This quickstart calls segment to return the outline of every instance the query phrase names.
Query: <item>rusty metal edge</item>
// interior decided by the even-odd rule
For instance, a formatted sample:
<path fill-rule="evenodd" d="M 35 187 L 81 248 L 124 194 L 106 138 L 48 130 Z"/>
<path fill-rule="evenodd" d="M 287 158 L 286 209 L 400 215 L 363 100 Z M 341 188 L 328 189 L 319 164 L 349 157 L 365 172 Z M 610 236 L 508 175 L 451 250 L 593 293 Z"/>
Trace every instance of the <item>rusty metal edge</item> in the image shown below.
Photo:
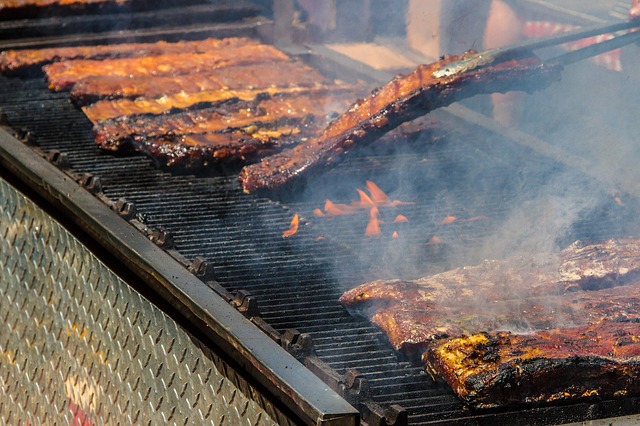
<path fill-rule="evenodd" d="M 66 214 L 77 223 L 103 247 L 114 255 L 134 273 L 149 284 L 160 296 L 178 309 L 185 317 L 194 319 L 193 323 L 245 369 L 250 376 L 280 399 L 286 407 L 308 424 L 334 426 L 359 424 L 359 412 L 293 357 L 268 337 L 205 284 L 84 188 L 4 130 L 0 128 L 0 165 L 17 178 Z"/>

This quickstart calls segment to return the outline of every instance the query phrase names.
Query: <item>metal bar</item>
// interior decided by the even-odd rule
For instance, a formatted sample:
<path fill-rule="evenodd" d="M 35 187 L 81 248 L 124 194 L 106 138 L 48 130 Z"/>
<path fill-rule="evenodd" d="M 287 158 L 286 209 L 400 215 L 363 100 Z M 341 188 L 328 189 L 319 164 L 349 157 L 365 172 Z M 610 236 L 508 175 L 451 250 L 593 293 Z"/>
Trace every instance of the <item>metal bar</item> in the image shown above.
<path fill-rule="evenodd" d="M 569 65 L 609 51 L 626 46 L 640 39 L 640 31 L 636 31 L 617 36 L 612 39 L 590 45 L 585 47 L 556 57 L 545 61 L 546 64 L 553 65 L 557 64 L 562 65 Z"/>

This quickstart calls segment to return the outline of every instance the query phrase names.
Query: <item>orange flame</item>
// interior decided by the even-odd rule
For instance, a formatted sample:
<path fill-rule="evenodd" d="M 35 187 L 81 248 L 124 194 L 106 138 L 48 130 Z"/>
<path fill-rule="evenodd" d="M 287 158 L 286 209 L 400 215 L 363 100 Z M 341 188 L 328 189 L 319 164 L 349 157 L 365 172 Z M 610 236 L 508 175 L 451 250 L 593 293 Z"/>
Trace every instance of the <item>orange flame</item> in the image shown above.
<path fill-rule="evenodd" d="M 299 220 L 299 215 L 296 213 L 293 218 L 290 225 L 289 229 L 284 231 L 283 234 L 283 238 L 286 238 L 296 234 L 298 230 Z"/>
<path fill-rule="evenodd" d="M 392 238 L 398 238 L 399 236 L 398 232 L 396 231 L 394 231 L 392 235 Z"/>
<path fill-rule="evenodd" d="M 447 216 L 438 222 L 438 224 L 442 225 L 451 224 L 457 221 L 459 219 L 455 216 L 450 215 L 448 216 Z"/>
<path fill-rule="evenodd" d="M 379 211 L 377 207 L 372 207 L 370 211 L 370 218 L 366 228 L 365 235 L 366 237 L 379 236 L 381 233 L 380 226 L 380 222 L 378 218 L 379 214 Z"/>
<path fill-rule="evenodd" d="M 336 204 L 329 200 L 325 201 L 324 211 L 327 216 L 333 216 L 351 214 L 355 212 L 356 208 L 353 206 L 345 204 Z"/>
<path fill-rule="evenodd" d="M 355 202 L 353 203 L 362 207 L 372 207 L 376 206 L 376 202 L 363 191 L 361 189 L 357 189 L 357 191 L 360 197 L 360 202 Z"/>
<path fill-rule="evenodd" d="M 324 214 L 318 209 L 314 210 L 314 215 L 320 217 L 324 215 L 331 216 L 351 214 L 356 214 L 361 208 L 382 207 L 395 207 L 405 205 L 415 204 L 415 203 L 396 200 L 391 201 L 389 197 L 372 181 L 366 181 L 366 189 L 368 193 L 363 190 L 356 188 L 360 199 L 352 201 L 350 204 L 336 204 L 329 200 L 325 200 Z"/>
<path fill-rule="evenodd" d="M 435 245 L 440 244 L 444 241 L 439 237 L 440 236 L 434 235 L 427 244 L 428 245 Z"/>
<path fill-rule="evenodd" d="M 385 204 L 390 202 L 389 198 L 376 184 L 371 181 L 366 181 L 366 187 L 371 195 L 371 199 L 377 204 Z"/>
<path fill-rule="evenodd" d="M 402 214 L 398 214 L 394 220 L 393 223 L 406 223 L 410 221 L 403 215 Z"/>

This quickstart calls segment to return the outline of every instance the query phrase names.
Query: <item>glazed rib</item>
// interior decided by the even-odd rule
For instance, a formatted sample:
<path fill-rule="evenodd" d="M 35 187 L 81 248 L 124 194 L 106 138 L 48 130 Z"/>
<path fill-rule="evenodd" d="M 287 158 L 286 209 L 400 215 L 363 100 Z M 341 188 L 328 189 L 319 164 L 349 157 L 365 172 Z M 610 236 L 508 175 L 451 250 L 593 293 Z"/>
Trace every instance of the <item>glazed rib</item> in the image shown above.
<path fill-rule="evenodd" d="M 565 401 L 589 398 L 605 398 L 640 395 L 640 322 L 636 320 L 626 322 L 604 321 L 586 326 L 541 331 L 531 334 L 514 334 L 506 332 L 484 333 L 450 340 L 426 352 L 422 358 L 428 371 L 444 379 L 461 399 L 471 406 L 481 408 L 518 404 Z"/>
<path fill-rule="evenodd" d="M 454 102 L 477 94 L 518 90 L 532 91 L 543 88 L 559 78 L 559 68 L 545 66 L 533 58 L 509 62 L 439 79 L 432 78 L 432 71 L 462 57 L 449 57 L 430 65 L 422 65 L 410 74 L 398 76 L 384 86 L 376 90 L 368 97 L 353 104 L 347 112 L 332 122 L 317 140 L 313 140 L 264 159 L 259 163 L 244 167 L 239 178 L 246 193 L 261 189 L 275 189 L 311 171 L 334 163 L 355 146 L 361 146 L 376 139 L 402 123 Z"/>
<path fill-rule="evenodd" d="M 171 135 L 180 135 L 217 132 L 225 130 L 243 128 L 257 124 L 273 128 L 286 125 L 304 126 L 307 121 L 321 126 L 326 123 L 328 114 L 344 110 L 354 95 L 352 90 L 307 89 L 300 92 L 300 96 L 286 96 L 282 94 L 271 96 L 262 96 L 251 102 L 235 100 L 214 105 L 207 108 L 190 110 L 160 115 L 140 115 L 124 116 L 99 122 L 94 127 L 95 140 L 102 149 L 117 150 L 134 138 L 156 138 Z"/>
<path fill-rule="evenodd" d="M 640 284 L 636 283 L 630 285 L 593 291 L 584 291 L 549 297 L 532 297 L 520 299 L 500 300 L 487 300 L 481 296 L 477 301 L 464 300 L 440 304 L 436 303 L 422 302 L 399 304 L 379 309 L 371 316 L 371 321 L 383 330 L 396 350 L 401 351 L 410 358 L 414 359 L 442 339 L 466 336 L 485 331 L 514 330 L 530 331 L 556 328 L 561 325 L 570 326 L 590 324 L 607 319 L 623 320 L 640 317 Z"/>
<path fill-rule="evenodd" d="M 315 88 L 301 87 L 287 87 L 283 88 L 271 87 L 264 89 L 239 89 L 235 90 L 225 89 L 213 90 L 196 93 L 178 93 L 158 98 L 148 98 L 144 97 L 133 99 L 121 99 L 100 101 L 81 108 L 90 121 L 95 124 L 101 121 L 124 116 L 146 114 L 162 114 L 174 109 L 199 109 L 233 99 L 237 99 L 245 101 L 251 101 L 257 98 L 273 95 L 306 96 L 313 90 L 320 91 L 329 89 L 325 86 L 313 87 Z"/>
<path fill-rule="evenodd" d="M 58 91 L 68 89 L 79 80 L 91 76 L 103 75 L 120 76 L 157 76 L 176 75 L 207 72 L 213 69 L 227 66 L 256 63 L 268 61 L 285 61 L 289 59 L 286 54 L 272 46 L 261 44 L 249 44 L 236 49 L 229 48 L 198 53 L 183 53 L 167 54 L 137 58 L 122 58 L 99 60 L 79 60 L 56 62 L 43 67 L 48 80 L 50 89 Z"/>
<path fill-rule="evenodd" d="M 240 130 L 221 133 L 207 133 L 187 135 L 167 136 L 156 138 L 141 138 L 132 140 L 131 147 L 135 150 L 151 157 L 159 167 L 178 169 L 185 171 L 195 170 L 218 165 L 231 165 L 235 163 L 252 161 L 272 153 L 288 143 L 293 141 L 291 137 L 300 135 L 300 128 L 293 126 L 283 126 L 276 129 L 260 128 L 251 129 L 251 132 Z"/>
<path fill-rule="evenodd" d="M 344 293 L 339 301 L 349 309 L 368 317 L 384 331 L 396 349 L 414 353 L 429 345 L 436 338 L 495 330 L 498 324 L 516 324 L 521 321 L 547 328 L 555 325 L 548 321 L 555 316 L 535 308 L 541 298 L 555 297 L 556 302 L 574 306 L 577 313 L 567 313 L 572 322 L 583 323 L 591 318 L 579 320 L 581 302 L 574 299 L 583 297 L 591 301 L 601 291 L 640 280 L 640 239 L 609 239 L 601 243 L 584 245 L 574 243 L 551 258 L 532 259 L 514 258 L 503 260 L 486 261 L 479 265 L 460 268 L 412 281 L 391 280 L 366 283 Z M 486 314 L 490 305 L 503 313 L 502 317 Z M 544 306 L 560 306 L 554 303 L 545 303 Z M 627 286 L 620 291 L 624 297 Z M 598 310 L 589 309 L 597 316 Z"/>
<path fill-rule="evenodd" d="M 201 73 L 172 76 L 153 77 L 141 76 L 98 76 L 85 78 L 77 82 L 71 90 L 71 98 L 76 104 L 85 105 L 102 99 L 135 98 L 139 97 L 154 98 L 179 93 L 196 93 L 200 92 L 227 89 L 235 90 L 242 89 L 263 89 L 271 87 L 309 87 L 319 84 L 327 84 L 326 79 L 318 72 L 302 63 L 301 62 L 269 62 L 247 65 L 226 67 Z"/>
<path fill-rule="evenodd" d="M 96 60 L 137 57 L 155 56 L 173 53 L 201 53 L 214 50 L 239 48 L 251 44 L 260 44 L 256 41 L 248 38 L 234 38 L 216 39 L 210 38 L 204 40 L 171 42 L 161 41 L 154 43 L 127 43 L 108 45 L 63 47 L 38 49 L 8 50 L 0 53 L 0 71 L 11 75 L 20 74 L 51 63 L 69 60 L 89 59 Z"/>

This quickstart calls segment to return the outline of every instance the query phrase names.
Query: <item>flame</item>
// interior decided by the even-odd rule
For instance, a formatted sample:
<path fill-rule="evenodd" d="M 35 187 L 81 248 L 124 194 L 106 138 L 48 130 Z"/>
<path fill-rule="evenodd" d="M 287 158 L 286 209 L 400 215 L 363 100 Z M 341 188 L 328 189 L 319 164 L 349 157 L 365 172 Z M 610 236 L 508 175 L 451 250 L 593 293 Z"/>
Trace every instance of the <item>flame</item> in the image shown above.
<path fill-rule="evenodd" d="M 352 214 L 356 212 L 357 208 L 351 205 L 343 204 L 336 204 L 329 200 L 325 201 L 324 211 L 327 216 L 334 216 L 341 215 Z"/>
<path fill-rule="evenodd" d="M 398 214 L 394 220 L 393 223 L 406 223 L 410 221 L 403 215 L 402 214 Z"/>
<path fill-rule="evenodd" d="M 372 207 L 395 207 L 403 205 L 409 205 L 415 203 L 396 200 L 391 201 L 388 195 L 381 190 L 376 184 L 371 181 L 366 181 L 366 188 L 367 192 L 361 189 L 355 188 L 360 198 L 353 201 L 349 204 L 340 204 L 334 203 L 330 200 L 325 200 L 324 213 L 318 209 L 314 210 L 314 215 L 319 217 L 324 216 L 333 216 L 350 214 L 354 214 L 363 209 L 369 209 Z"/>
<path fill-rule="evenodd" d="M 385 204 L 390 202 L 389 198 L 376 184 L 371 181 L 366 180 L 366 188 L 371 195 L 371 199 L 377 204 Z"/>
<path fill-rule="evenodd" d="M 442 225 L 451 224 L 457 221 L 459 219 L 455 216 L 451 215 L 449 215 L 439 221 L 438 224 Z"/>
<path fill-rule="evenodd" d="M 360 197 L 359 205 L 363 207 L 374 207 L 377 205 L 372 198 L 367 195 L 363 190 L 359 189 L 357 189 L 357 191 Z M 358 202 L 354 202 L 354 204 L 358 204 Z"/>
<path fill-rule="evenodd" d="M 396 231 L 394 231 L 392 235 L 392 238 L 398 238 L 399 236 L 398 232 Z"/>
<path fill-rule="evenodd" d="M 283 235 L 283 239 L 291 236 L 297 233 L 298 229 L 299 221 L 299 215 L 296 213 L 293 218 L 290 225 L 289 229 L 284 231 L 282 235 Z"/>
<path fill-rule="evenodd" d="M 442 243 L 443 241 L 439 236 L 435 235 L 427 242 L 427 245 L 437 245 Z"/>
<path fill-rule="evenodd" d="M 364 189 L 355 188 L 358 194 L 358 199 L 352 201 L 348 204 L 335 203 L 327 198 L 323 209 L 315 208 L 312 213 L 317 217 L 330 217 L 344 215 L 359 214 L 365 209 L 369 211 L 369 220 L 364 234 L 369 237 L 381 235 L 380 225 L 383 223 L 380 219 L 380 215 L 379 208 L 386 207 L 396 207 L 404 205 L 411 205 L 416 203 L 393 200 L 372 181 L 366 180 Z M 406 216 L 399 214 L 395 218 L 394 223 L 409 222 Z M 398 238 L 397 231 L 393 233 L 392 238 Z"/>
<path fill-rule="evenodd" d="M 372 207 L 370 211 L 370 218 L 366 228 L 365 235 L 366 237 L 379 236 L 381 233 L 380 226 L 380 222 L 378 218 L 379 214 L 379 211 L 377 207 Z"/>

